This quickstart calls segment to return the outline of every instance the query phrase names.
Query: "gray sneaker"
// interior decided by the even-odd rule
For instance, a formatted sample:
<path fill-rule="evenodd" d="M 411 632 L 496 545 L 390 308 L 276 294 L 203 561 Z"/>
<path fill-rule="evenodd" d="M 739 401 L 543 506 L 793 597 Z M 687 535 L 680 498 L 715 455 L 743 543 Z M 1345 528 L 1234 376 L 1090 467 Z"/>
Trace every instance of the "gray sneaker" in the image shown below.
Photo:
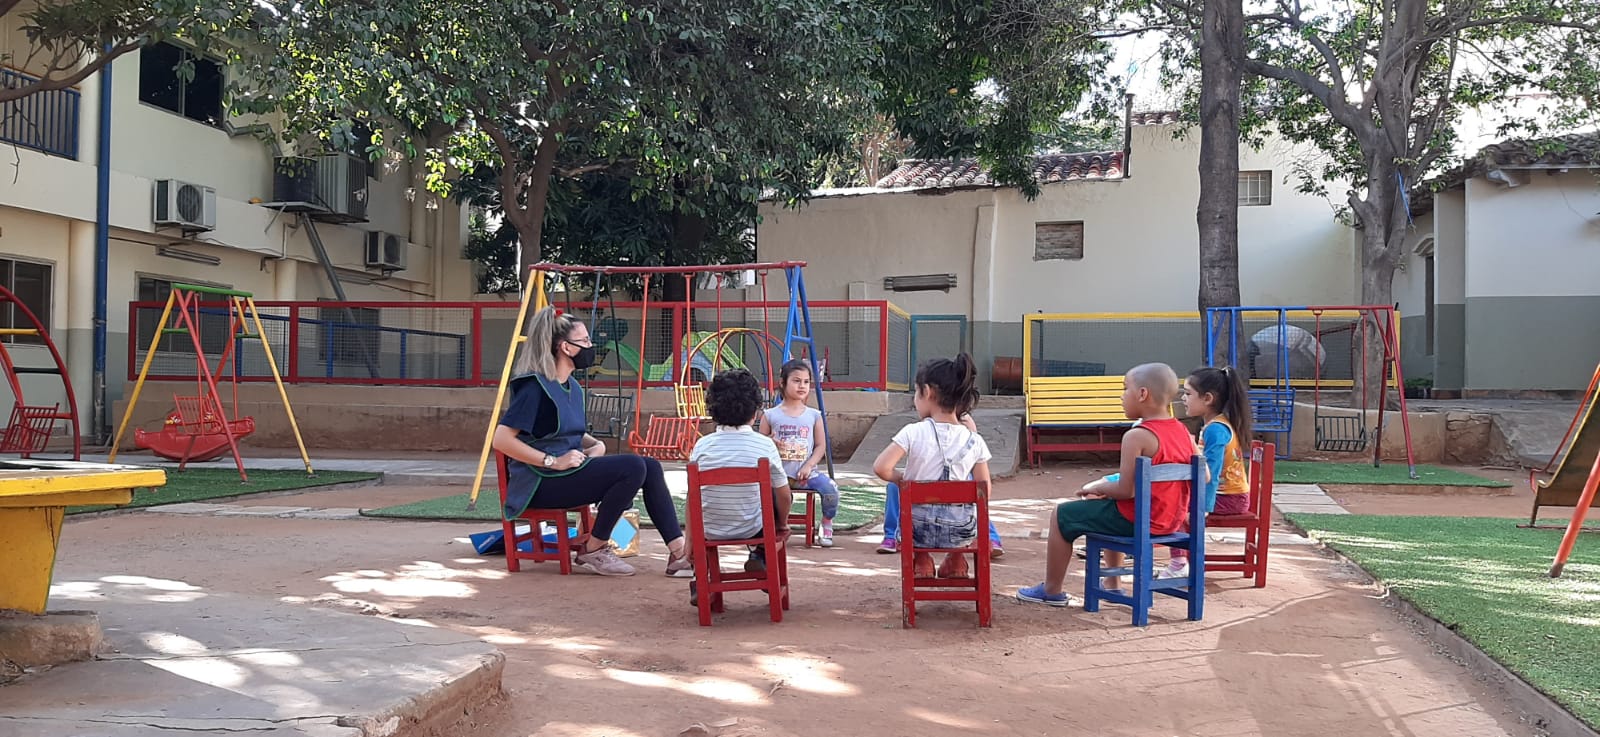
<path fill-rule="evenodd" d="M 630 576 L 635 574 L 636 570 L 621 559 L 607 546 L 588 553 L 580 553 L 575 556 L 575 563 L 580 567 L 602 576 Z"/>

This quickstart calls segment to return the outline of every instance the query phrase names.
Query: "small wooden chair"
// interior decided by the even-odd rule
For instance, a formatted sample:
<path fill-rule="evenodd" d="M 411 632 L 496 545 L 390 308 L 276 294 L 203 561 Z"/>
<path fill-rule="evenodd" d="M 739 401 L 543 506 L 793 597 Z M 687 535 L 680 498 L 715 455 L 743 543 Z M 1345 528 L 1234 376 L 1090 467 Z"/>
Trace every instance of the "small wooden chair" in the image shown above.
<path fill-rule="evenodd" d="M 1213 529 L 1243 529 L 1245 533 L 1244 550 L 1238 554 L 1207 553 L 1205 565 L 1208 571 L 1241 572 L 1246 579 L 1254 575 L 1256 588 L 1265 587 L 1272 517 L 1272 495 L 1276 448 L 1275 444 L 1256 441 L 1251 446 L 1249 477 L 1249 511 L 1243 514 L 1231 515 L 1207 514 L 1205 520 L 1205 527 Z"/>
<path fill-rule="evenodd" d="M 1188 601 L 1188 619 L 1198 621 L 1203 616 L 1205 558 L 1205 505 L 1203 489 L 1197 480 L 1204 479 L 1203 457 L 1193 456 L 1188 464 L 1166 464 L 1152 466 L 1149 458 L 1139 458 L 1135 470 L 1135 505 L 1134 536 L 1123 537 L 1094 534 L 1085 535 L 1086 572 L 1084 611 L 1098 612 L 1101 600 L 1131 606 L 1133 626 L 1146 627 L 1154 593 L 1158 592 Z M 1150 524 L 1151 482 L 1182 481 L 1191 486 L 1187 496 L 1190 531 L 1153 536 Z M 1156 579 L 1152 570 L 1153 552 L 1155 545 L 1186 549 L 1191 557 L 1189 575 L 1184 578 Z M 1102 553 L 1106 550 L 1120 552 L 1135 559 L 1134 565 L 1115 568 L 1102 568 Z M 1103 588 L 1102 579 L 1109 576 L 1131 576 L 1133 584 L 1132 595 L 1116 590 Z"/>
<path fill-rule="evenodd" d="M 988 535 L 989 523 L 986 494 L 975 481 L 908 482 L 900 483 L 900 529 L 899 536 L 902 567 L 903 623 L 904 628 L 915 628 L 916 601 L 975 601 L 979 627 L 990 627 L 992 611 L 991 579 L 990 575 L 991 541 Z M 912 518 L 913 506 L 918 504 L 977 504 L 976 539 L 971 546 L 951 549 L 915 547 Z M 950 553 L 973 556 L 972 578 L 957 579 L 941 578 L 916 578 L 914 572 L 914 560 L 917 553 L 941 554 Z"/>
<path fill-rule="evenodd" d="M 521 560 L 558 562 L 561 575 L 571 574 L 573 553 L 587 541 L 593 523 L 591 507 L 587 506 L 565 509 L 538 509 L 530 507 L 516 518 L 502 520 L 507 568 L 509 572 L 519 572 Z M 508 468 L 508 457 L 500 451 L 495 451 L 499 493 L 502 511 L 507 498 Z M 540 522 L 549 522 L 555 529 L 555 543 L 545 541 L 540 531 Z M 569 535 L 570 516 L 573 512 L 579 515 L 576 537 Z M 518 534 L 516 530 L 518 521 L 528 521 L 530 532 Z M 521 543 L 531 541 L 531 551 L 520 550 Z"/>
<path fill-rule="evenodd" d="M 804 512 L 796 513 L 791 509 L 786 522 L 793 528 L 798 524 L 804 531 L 804 544 L 806 548 L 814 547 L 816 538 L 816 519 L 817 503 L 821 492 L 805 489 L 796 489 L 791 484 L 791 489 L 794 493 L 804 495 L 805 499 Z"/>
<path fill-rule="evenodd" d="M 712 612 L 724 612 L 723 594 L 732 591 L 762 591 L 767 592 L 771 621 L 782 622 L 782 611 L 789 609 L 789 586 L 786 551 L 787 536 L 779 537 L 775 530 L 776 512 L 769 461 L 763 458 L 755 467 L 701 470 L 695 462 L 688 465 L 688 496 L 686 506 L 690 544 L 695 558 L 694 568 L 699 622 L 701 626 L 712 626 Z M 701 491 L 704 486 L 737 485 L 759 484 L 763 528 L 760 536 L 746 539 L 712 540 L 705 538 Z M 742 551 L 749 546 L 760 546 L 764 553 L 766 570 L 759 572 L 723 572 L 720 566 L 718 548 L 735 547 Z"/>

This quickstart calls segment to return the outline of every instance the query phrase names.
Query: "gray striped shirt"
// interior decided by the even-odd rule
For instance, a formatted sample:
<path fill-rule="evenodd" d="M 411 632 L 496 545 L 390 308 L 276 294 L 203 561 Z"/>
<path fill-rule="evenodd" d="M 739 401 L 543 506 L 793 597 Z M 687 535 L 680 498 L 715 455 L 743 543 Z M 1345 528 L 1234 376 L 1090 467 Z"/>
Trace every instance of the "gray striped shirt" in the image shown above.
<path fill-rule="evenodd" d="M 754 431 L 749 425 L 733 428 L 719 426 L 716 431 L 700 438 L 691 452 L 690 461 L 703 470 L 737 467 L 753 468 L 763 456 L 769 460 L 772 485 L 774 489 L 787 485 L 787 478 L 774 441 Z M 736 539 L 754 537 L 760 534 L 762 527 L 759 485 L 707 486 L 701 489 L 703 526 L 708 539 Z"/>

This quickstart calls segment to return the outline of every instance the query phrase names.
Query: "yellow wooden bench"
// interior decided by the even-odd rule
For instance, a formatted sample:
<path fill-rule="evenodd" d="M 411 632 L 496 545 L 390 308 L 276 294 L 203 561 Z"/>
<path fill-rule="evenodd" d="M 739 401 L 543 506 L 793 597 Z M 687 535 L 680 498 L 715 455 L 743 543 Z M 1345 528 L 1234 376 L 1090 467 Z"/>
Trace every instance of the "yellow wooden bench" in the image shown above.
<path fill-rule="evenodd" d="M 1026 377 L 1024 384 L 1029 459 L 1032 465 L 1038 466 L 1041 454 L 1049 452 L 1119 451 L 1121 434 L 1134 423 L 1127 419 L 1121 406 L 1124 378 L 1120 376 L 1072 376 Z M 1064 435 L 1080 438 L 1072 441 L 1053 440 L 1046 437 Z"/>

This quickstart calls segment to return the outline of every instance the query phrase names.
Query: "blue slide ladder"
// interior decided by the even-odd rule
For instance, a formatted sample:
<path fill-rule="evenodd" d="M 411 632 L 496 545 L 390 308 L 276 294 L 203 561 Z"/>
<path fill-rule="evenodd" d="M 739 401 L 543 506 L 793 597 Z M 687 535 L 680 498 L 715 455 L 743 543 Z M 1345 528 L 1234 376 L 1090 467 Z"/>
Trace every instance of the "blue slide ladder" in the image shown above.
<path fill-rule="evenodd" d="M 824 403 L 823 380 L 818 359 L 820 353 L 814 341 L 809 305 L 801 267 L 792 265 L 784 267 L 789 296 L 783 351 L 784 362 L 794 358 L 794 345 L 799 344 L 807 347 L 807 359 L 810 364 L 816 401 L 823 418 L 824 433 L 827 438 L 826 457 L 829 477 L 834 476 L 835 471 L 831 445 L 832 436 L 827 429 L 828 416 Z"/>

